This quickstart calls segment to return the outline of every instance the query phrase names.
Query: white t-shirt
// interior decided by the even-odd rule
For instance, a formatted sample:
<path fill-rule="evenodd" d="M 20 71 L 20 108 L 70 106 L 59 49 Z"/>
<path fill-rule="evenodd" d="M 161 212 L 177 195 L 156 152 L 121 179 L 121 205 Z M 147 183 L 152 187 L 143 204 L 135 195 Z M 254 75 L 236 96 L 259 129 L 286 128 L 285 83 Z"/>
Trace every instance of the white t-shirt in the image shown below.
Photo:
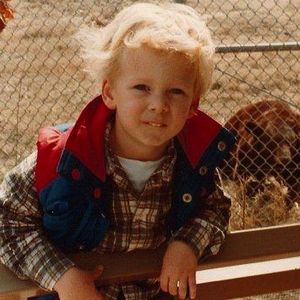
<path fill-rule="evenodd" d="M 154 161 L 142 161 L 130 159 L 123 158 L 118 156 L 118 159 L 121 165 L 127 174 L 129 179 L 132 183 L 134 188 L 138 191 L 141 192 L 143 189 L 147 181 L 158 167 L 161 163 L 163 161 L 164 157 L 158 160 Z"/>

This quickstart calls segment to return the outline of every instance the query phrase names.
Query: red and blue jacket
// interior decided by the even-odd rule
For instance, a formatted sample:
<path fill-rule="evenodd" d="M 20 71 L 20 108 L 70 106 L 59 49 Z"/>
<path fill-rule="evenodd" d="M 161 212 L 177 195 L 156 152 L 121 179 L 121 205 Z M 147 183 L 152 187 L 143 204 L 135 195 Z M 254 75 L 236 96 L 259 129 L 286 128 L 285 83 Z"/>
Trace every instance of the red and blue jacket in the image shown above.
<path fill-rule="evenodd" d="M 43 226 L 50 240 L 60 248 L 73 250 L 84 247 L 90 249 L 96 246 L 103 238 L 109 226 L 109 215 L 107 209 L 109 201 L 108 185 L 106 179 L 104 139 L 107 124 L 114 111 L 107 108 L 99 96 L 86 105 L 74 126 L 58 127 L 48 127 L 40 130 L 37 145 L 38 149 L 35 184 L 43 211 Z M 175 138 L 175 145 L 178 156 L 175 166 L 172 205 L 168 220 L 170 231 L 175 231 L 185 224 L 188 219 L 192 217 L 201 205 L 201 198 L 206 197 L 215 190 L 214 180 L 215 170 L 227 156 L 234 144 L 235 140 L 231 133 L 214 120 L 202 112 L 197 110 L 194 116 L 187 121 L 183 129 Z"/>

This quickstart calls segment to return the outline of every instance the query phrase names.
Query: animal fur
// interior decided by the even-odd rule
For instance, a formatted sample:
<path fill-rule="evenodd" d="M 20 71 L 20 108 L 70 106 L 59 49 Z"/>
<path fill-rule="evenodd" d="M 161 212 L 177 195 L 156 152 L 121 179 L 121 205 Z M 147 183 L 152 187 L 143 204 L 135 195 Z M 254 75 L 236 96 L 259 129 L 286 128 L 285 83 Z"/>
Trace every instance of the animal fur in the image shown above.
<path fill-rule="evenodd" d="M 251 176 L 259 180 L 263 180 L 267 176 L 274 176 L 285 183 L 289 190 L 289 199 L 300 201 L 300 185 L 299 181 L 300 175 L 300 114 L 292 109 L 286 104 L 282 102 L 274 100 L 265 100 L 249 105 L 241 109 L 226 122 L 225 127 L 231 131 L 237 138 L 237 143 L 232 156 L 224 170 L 229 177 L 234 180 L 239 178 Z"/>

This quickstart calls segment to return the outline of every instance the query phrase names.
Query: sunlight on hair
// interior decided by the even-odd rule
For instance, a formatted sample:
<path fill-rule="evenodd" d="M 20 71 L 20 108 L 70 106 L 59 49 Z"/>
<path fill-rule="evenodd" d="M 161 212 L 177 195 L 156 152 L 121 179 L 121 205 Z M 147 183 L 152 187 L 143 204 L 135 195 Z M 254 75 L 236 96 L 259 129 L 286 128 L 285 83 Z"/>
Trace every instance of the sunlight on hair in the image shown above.
<path fill-rule="evenodd" d="M 168 53 L 177 52 L 184 54 L 193 64 L 197 73 L 196 91 L 200 98 L 204 96 L 210 87 L 212 79 L 214 46 L 209 31 L 204 22 L 194 9 L 188 6 L 180 4 L 164 4 L 160 6 L 148 3 L 139 3 L 128 7 L 119 12 L 109 24 L 102 28 L 88 27 L 82 28 L 75 36 L 82 46 L 82 56 L 85 62 L 85 71 L 98 83 L 102 82 L 106 77 L 113 76 L 118 67 L 118 59 L 123 47 L 134 48 L 145 46 Z"/>

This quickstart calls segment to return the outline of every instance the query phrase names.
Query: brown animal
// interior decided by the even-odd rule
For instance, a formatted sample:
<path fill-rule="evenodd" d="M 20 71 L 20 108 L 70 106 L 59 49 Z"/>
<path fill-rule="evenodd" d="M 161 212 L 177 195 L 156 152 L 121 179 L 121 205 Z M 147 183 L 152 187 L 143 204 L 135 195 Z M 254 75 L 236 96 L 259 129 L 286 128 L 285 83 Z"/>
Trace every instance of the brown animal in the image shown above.
<path fill-rule="evenodd" d="M 232 156 L 224 170 L 227 175 L 234 180 L 240 177 L 252 176 L 260 181 L 267 176 L 274 176 L 283 182 L 289 188 L 289 200 L 296 201 L 300 201 L 300 185 L 299 181 L 300 175 L 300 114 L 293 110 L 285 103 L 278 101 L 264 100 L 247 106 L 241 109 L 226 122 L 225 127 L 229 129 L 237 138 L 237 143 Z"/>

